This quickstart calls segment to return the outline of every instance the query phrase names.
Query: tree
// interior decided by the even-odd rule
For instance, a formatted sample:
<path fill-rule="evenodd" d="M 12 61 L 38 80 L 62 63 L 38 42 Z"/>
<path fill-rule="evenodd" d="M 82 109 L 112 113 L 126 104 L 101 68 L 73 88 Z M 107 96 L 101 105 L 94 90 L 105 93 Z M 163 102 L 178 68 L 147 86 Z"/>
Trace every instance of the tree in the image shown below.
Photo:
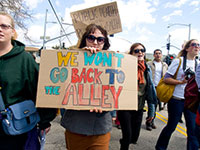
<path fill-rule="evenodd" d="M 0 0 L 0 11 L 3 11 L 8 13 L 12 15 L 14 20 L 15 20 L 16 25 L 24 31 L 24 35 L 26 39 L 32 40 L 28 37 L 27 32 L 28 34 L 28 29 L 25 23 L 24 24 L 24 20 L 30 19 L 31 21 L 32 15 L 29 8 L 25 3 L 24 0 Z"/>

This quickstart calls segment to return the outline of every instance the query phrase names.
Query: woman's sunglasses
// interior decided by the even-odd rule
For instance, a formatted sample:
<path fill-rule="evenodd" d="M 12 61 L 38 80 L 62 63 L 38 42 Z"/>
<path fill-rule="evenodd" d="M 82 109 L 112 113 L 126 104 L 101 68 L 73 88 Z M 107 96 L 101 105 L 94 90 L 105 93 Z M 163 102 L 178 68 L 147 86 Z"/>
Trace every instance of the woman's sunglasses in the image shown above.
<path fill-rule="evenodd" d="M 89 35 L 85 38 L 87 38 L 88 42 L 93 43 L 96 39 L 97 41 L 98 44 L 103 44 L 105 41 L 105 37 L 96 37 L 92 35 Z"/>
<path fill-rule="evenodd" d="M 196 47 L 200 47 L 200 44 L 196 43 L 191 43 L 191 45 L 189 46 Z"/>
<path fill-rule="evenodd" d="M 140 50 L 142 53 L 146 52 L 146 50 L 144 49 L 136 49 L 135 48 L 134 53 L 139 53 Z"/>

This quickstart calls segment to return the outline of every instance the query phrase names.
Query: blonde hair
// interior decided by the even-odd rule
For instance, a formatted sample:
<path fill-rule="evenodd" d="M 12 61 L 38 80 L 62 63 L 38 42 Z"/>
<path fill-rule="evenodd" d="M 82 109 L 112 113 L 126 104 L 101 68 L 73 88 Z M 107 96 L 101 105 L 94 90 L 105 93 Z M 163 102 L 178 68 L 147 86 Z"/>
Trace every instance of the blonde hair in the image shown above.
<path fill-rule="evenodd" d="M 182 56 L 186 56 L 187 55 L 187 51 L 186 50 L 191 46 L 189 45 L 193 42 L 191 41 L 199 41 L 196 39 L 192 39 L 188 41 L 183 45 L 183 49 L 178 53 L 177 58 L 181 57 Z"/>
<path fill-rule="evenodd" d="M 11 22 L 11 25 L 14 31 L 14 35 L 12 36 L 12 40 L 16 40 L 17 38 L 17 33 L 15 29 L 15 25 L 13 17 L 9 14 L 5 12 L 1 11 L 0 10 L 0 15 L 5 16 L 9 18 Z"/>

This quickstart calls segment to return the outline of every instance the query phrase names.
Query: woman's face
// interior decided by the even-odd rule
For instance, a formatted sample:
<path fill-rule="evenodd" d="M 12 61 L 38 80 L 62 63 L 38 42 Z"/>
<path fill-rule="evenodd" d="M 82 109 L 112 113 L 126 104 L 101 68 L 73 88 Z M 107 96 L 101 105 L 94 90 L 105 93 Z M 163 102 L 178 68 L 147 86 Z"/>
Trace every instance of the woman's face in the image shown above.
<path fill-rule="evenodd" d="M 105 38 L 104 36 L 99 29 L 96 29 L 94 33 L 90 33 L 86 38 L 86 45 L 87 47 L 91 47 L 98 48 L 100 50 L 102 50 L 104 46 Z"/>
<path fill-rule="evenodd" d="M 145 48 L 144 50 L 143 46 L 139 45 L 138 46 L 134 48 L 132 55 L 136 56 L 138 59 L 138 61 L 140 61 L 144 60 L 145 52 Z"/>
<path fill-rule="evenodd" d="M 11 41 L 12 36 L 14 36 L 14 29 L 12 27 L 10 18 L 6 16 L 2 15 L 0 15 L 0 43 L 5 42 Z"/>
<path fill-rule="evenodd" d="M 198 55 L 200 49 L 199 42 L 197 40 L 193 40 L 190 44 L 189 48 L 186 49 L 187 52 L 195 56 Z"/>

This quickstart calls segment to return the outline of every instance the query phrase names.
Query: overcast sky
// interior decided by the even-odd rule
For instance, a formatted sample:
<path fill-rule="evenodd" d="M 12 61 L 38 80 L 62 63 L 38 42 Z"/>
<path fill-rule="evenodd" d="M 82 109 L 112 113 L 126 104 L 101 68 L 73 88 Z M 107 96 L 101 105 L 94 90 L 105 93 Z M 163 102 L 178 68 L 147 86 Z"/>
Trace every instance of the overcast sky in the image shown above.
<path fill-rule="evenodd" d="M 189 34 L 189 24 L 191 24 L 191 31 L 190 38 L 193 39 L 194 38 L 200 40 L 200 20 L 199 22 L 200 14 L 200 0 L 115 0 L 117 3 L 121 20 L 122 26 L 122 32 L 118 33 L 114 35 L 115 39 L 116 40 L 112 40 L 112 50 L 127 51 L 131 44 L 136 42 L 140 42 L 144 44 L 146 48 L 148 53 L 154 52 L 152 51 L 158 48 L 163 50 L 163 54 L 167 53 L 166 47 L 165 47 L 168 42 L 169 34 L 171 43 L 175 48 L 171 47 L 170 53 L 174 53 L 177 54 L 183 43 L 188 40 Z M 48 0 L 25 0 L 27 5 L 30 7 L 30 10 L 34 15 L 32 22 L 25 22 L 29 28 L 29 36 L 37 43 L 31 43 L 41 48 L 43 40 L 39 37 L 44 35 L 44 26 L 46 9 L 48 9 L 47 18 L 46 31 L 46 35 L 52 39 L 60 35 L 60 27 L 58 23 L 51 23 L 57 21 L 52 9 Z M 99 5 L 106 3 L 113 2 L 113 0 L 51 0 L 51 2 L 59 18 L 59 19 L 63 18 L 63 22 L 66 23 L 73 24 L 70 16 L 70 12 L 80 10 Z M 76 44 L 77 38 L 75 33 L 68 35 L 69 40 L 66 38 L 62 38 L 61 41 L 66 43 L 66 46 L 70 46 Z M 20 30 L 17 30 L 19 34 L 18 40 L 22 41 L 27 45 L 32 45 L 23 38 Z M 73 26 L 63 25 L 67 34 L 74 31 Z M 59 45 L 59 40 L 53 40 L 55 41 L 46 43 L 46 46 Z M 166 28 L 170 25 L 170 28 Z"/>

